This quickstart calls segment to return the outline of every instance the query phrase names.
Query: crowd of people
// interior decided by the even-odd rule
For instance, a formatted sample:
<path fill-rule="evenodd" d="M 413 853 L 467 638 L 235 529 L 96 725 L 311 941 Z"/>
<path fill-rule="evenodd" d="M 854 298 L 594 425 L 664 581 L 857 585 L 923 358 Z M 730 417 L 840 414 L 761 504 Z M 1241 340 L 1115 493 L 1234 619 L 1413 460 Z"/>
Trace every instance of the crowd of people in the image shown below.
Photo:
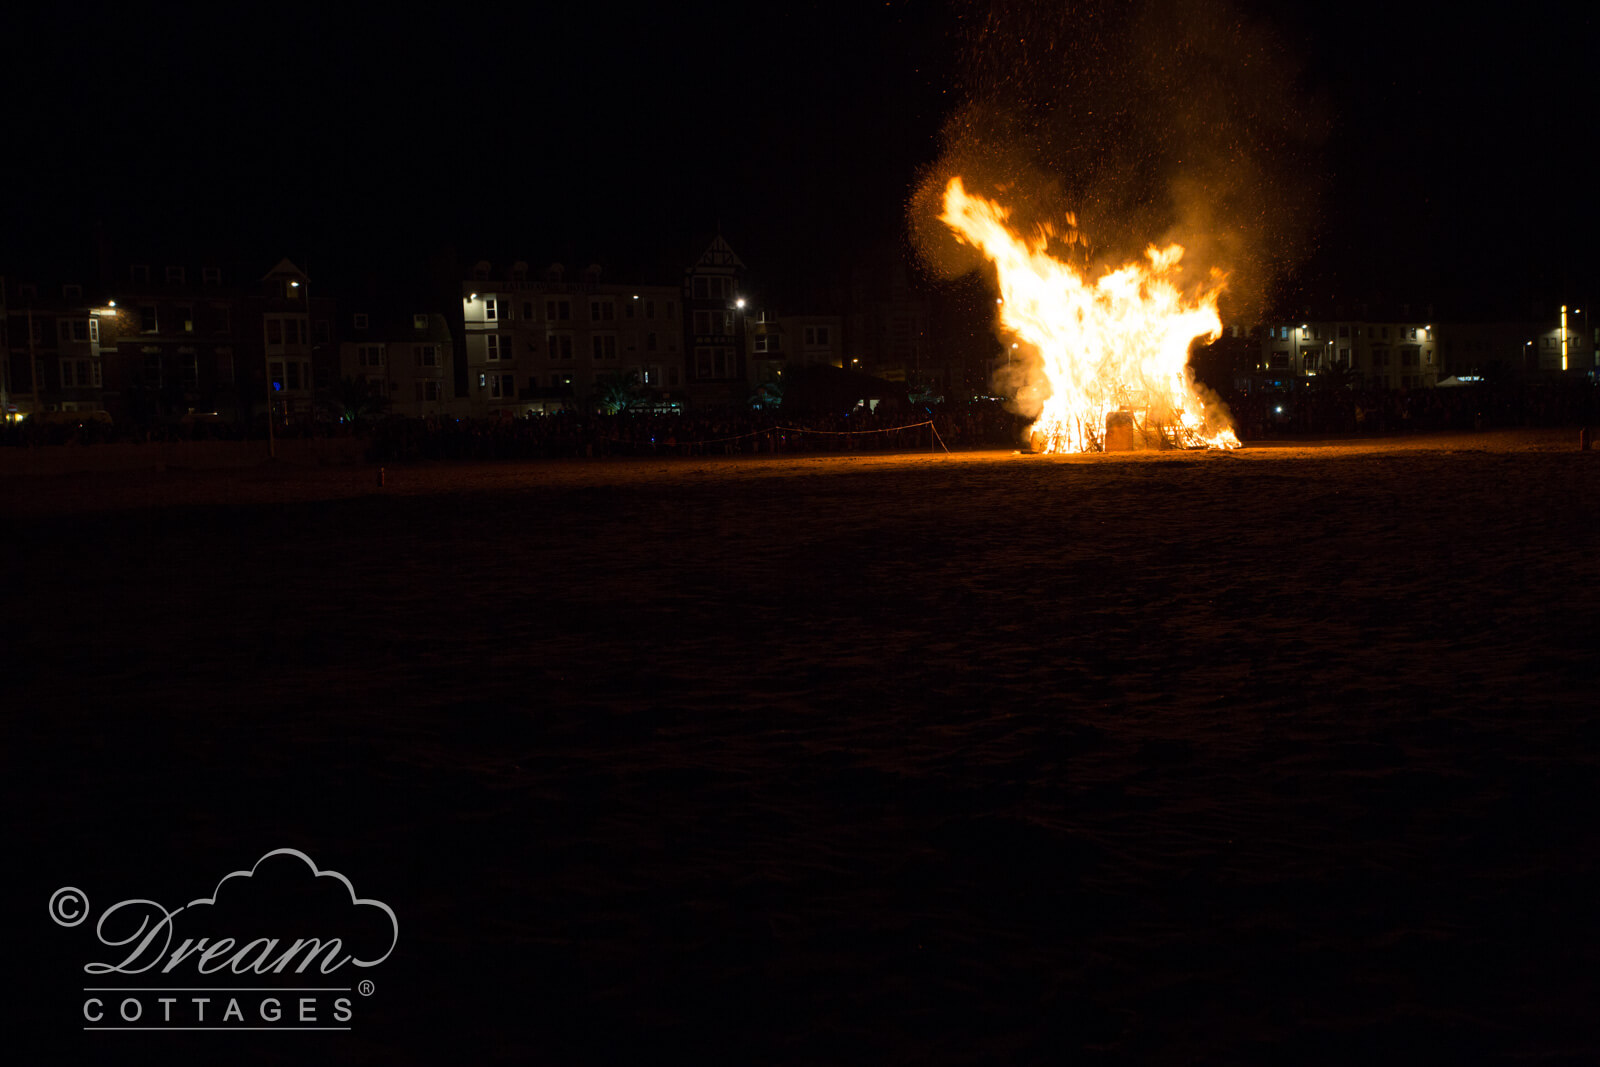
<path fill-rule="evenodd" d="M 1015 445 L 1024 422 L 996 403 L 951 410 L 943 406 L 876 413 L 863 410 L 846 414 L 797 418 L 776 412 L 733 412 L 718 414 L 659 414 L 625 413 L 614 415 L 563 413 L 536 418 L 500 420 L 388 419 L 372 427 L 372 458 L 379 460 L 428 459 L 502 459 L 672 455 L 687 456 L 860 451 L 918 451 Z"/>
<path fill-rule="evenodd" d="M 1600 422 L 1600 387 L 1585 377 L 1563 379 L 1514 379 L 1442 388 L 1395 390 L 1364 388 L 1303 388 L 1292 391 L 1262 391 L 1226 397 L 1242 440 L 1296 437 L 1381 436 L 1406 433 L 1590 425 Z"/>
<path fill-rule="evenodd" d="M 675 413 L 624 412 L 616 415 L 570 412 L 524 418 L 478 419 L 386 417 L 359 424 L 296 422 L 277 426 L 279 437 L 357 437 L 369 441 L 368 456 L 377 461 L 416 459 L 505 459 L 634 456 L 687 456 L 1019 447 L 1030 421 L 992 400 L 803 416 L 778 410 Z M 1600 424 L 1600 385 L 1584 377 L 1480 382 L 1458 387 L 1405 390 L 1311 387 L 1218 394 L 1230 409 L 1237 432 L 1243 441 L 1301 437 L 1383 436 L 1403 433 Z M 2 424 L 0 446 L 16 446 L 263 438 L 267 429 L 261 420 L 253 428 L 218 419 L 182 419 L 143 427 L 56 415 Z"/>

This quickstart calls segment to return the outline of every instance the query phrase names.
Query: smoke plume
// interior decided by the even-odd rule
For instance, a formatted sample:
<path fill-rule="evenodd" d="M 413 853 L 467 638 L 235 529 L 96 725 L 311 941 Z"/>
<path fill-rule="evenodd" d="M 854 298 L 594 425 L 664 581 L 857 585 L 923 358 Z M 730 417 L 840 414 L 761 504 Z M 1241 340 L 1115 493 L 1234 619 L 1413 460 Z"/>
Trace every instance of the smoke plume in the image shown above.
<path fill-rule="evenodd" d="M 1233 321 L 1253 319 L 1272 281 L 1306 252 L 1321 181 L 1314 159 L 1327 125 L 1318 106 L 1297 88 L 1297 56 L 1273 34 L 1224 0 L 1074 0 L 1050 5 L 1026 0 L 971 1 L 959 9 L 963 35 L 962 104 L 945 123 L 942 155 L 925 173 L 909 206 L 913 239 L 931 268 L 952 277 L 982 266 L 981 255 L 957 242 L 938 217 L 943 189 L 950 176 L 961 175 L 969 189 L 1002 201 L 1023 230 L 1047 221 L 1070 239 L 1051 251 L 1098 271 L 1139 257 L 1150 243 L 1185 245 L 1185 275 L 1198 281 L 1216 267 L 1228 272 L 1223 315 Z M 1077 230 L 1062 225 L 1070 212 Z"/>

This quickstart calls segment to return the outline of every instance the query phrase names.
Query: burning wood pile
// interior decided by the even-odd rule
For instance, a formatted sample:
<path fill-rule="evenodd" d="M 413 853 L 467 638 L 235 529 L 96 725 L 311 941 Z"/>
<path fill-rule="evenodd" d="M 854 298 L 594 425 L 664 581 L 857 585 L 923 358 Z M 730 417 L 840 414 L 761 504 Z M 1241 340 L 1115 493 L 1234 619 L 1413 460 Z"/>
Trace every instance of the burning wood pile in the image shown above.
<path fill-rule="evenodd" d="M 1000 289 L 1000 320 L 1026 370 L 1015 397 L 1025 412 L 1040 411 L 1029 432 L 1034 451 L 1057 453 L 1126 450 L 1136 448 L 1238 448 L 1227 410 L 1196 382 L 1188 365 L 1189 345 L 1197 338 L 1214 339 L 1222 334 L 1216 303 L 1225 279 L 1213 270 L 1197 291 L 1185 292 L 1178 284 L 1183 247 L 1147 248 L 1144 262 L 1130 263 L 1094 279 L 1048 251 L 1051 238 L 1079 239 L 1075 231 L 1063 233 L 1046 226 L 1030 238 L 1007 227 L 1008 211 L 999 203 L 968 194 L 959 176 L 947 183 L 940 219 L 953 229 L 958 239 L 978 249 L 995 265 Z"/>

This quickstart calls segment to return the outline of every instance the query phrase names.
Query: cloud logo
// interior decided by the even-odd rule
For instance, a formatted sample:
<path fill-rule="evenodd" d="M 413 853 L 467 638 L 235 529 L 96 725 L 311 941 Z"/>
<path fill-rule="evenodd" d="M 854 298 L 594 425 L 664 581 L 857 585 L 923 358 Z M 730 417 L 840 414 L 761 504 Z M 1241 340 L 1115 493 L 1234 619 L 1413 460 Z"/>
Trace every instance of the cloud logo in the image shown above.
<path fill-rule="evenodd" d="M 203 975 L 222 973 L 266 975 L 302 974 L 312 967 L 327 975 L 349 962 L 362 969 L 379 965 L 391 955 L 398 941 L 398 918 L 386 902 L 358 896 L 351 881 L 338 871 L 319 869 L 309 856 L 297 849 L 283 848 L 264 853 L 248 870 L 236 870 L 222 877 L 212 894 L 171 910 L 151 899 L 129 899 L 104 910 L 94 930 L 102 945 L 126 951 L 121 961 L 91 961 L 83 968 L 88 974 L 137 974 L 156 969 L 165 974 L 185 964 Z M 52 916 L 64 926 L 82 922 L 87 905 L 80 891 L 65 886 L 51 900 Z"/>
<path fill-rule="evenodd" d="M 225 907 L 229 916 L 258 916 L 282 912 L 287 896 L 299 899 L 303 910 L 313 909 L 325 918 L 342 906 L 355 910 L 356 925 L 370 934 L 375 928 L 388 935 L 385 943 L 383 936 L 352 938 L 352 944 L 369 941 L 371 950 L 364 953 L 365 959 L 352 953 L 348 962 L 363 968 L 374 967 L 388 958 L 398 942 L 398 919 L 393 909 L 380 900 L 358 897 L 352 882 L 339 871 L 320 869 L 308 855 L 294 848 L 280 848 L 265 853 L 247 870 L 236 870 L 221 878 L 211 896 L 193 900 L 185 908 L 195 919 L 195 908 Z M 310 890 L 299 884 L 307 870 L 313 875 Z M 218 904 L 227 888 L 227 902 Z"/>

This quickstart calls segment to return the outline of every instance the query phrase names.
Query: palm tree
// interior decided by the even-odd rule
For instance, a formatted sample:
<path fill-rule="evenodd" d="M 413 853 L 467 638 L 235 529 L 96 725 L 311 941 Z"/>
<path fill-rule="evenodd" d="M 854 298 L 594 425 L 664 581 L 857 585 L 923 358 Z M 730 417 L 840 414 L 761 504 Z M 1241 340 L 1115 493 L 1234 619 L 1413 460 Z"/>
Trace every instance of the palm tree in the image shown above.
<path fill-rule="evenodd" d="M 614 371 L 597 377 L 595 383 L 596 398 L 602 413 L 613 415 L 627 410 L 639 402 L 641 398 L 641 390 L 636 376 L 625 371 Z"/>
<path fill-rule="evenodd" d="M 382 384 L 344 376 L 339 382 L 338 401 L 343 421 L 356 424 L 368 418 L 375 418 L 384 414 L 389 405 L 389 399 L 374 387 Z"/>

